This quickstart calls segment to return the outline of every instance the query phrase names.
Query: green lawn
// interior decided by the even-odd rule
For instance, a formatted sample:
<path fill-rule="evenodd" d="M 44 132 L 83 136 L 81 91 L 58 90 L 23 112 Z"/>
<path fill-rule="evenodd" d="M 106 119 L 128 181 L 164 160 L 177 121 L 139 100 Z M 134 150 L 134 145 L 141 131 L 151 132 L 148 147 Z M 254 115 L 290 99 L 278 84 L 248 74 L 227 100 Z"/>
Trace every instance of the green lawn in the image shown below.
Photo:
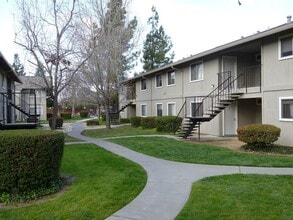
<path fill-rule="evenodd" d="M 70 219 L 74 220 L 81 219 L 104 219 L 127 204 L 137 196 L 142 190 L 146 182 L 147 177 L 145 171 L 139 166 L 121 157 L 115 155 L 103 149 L 91 144 L 65 146 L 64 156 L 62 163 L 62 173 L 67 175 L 74 176 L 76 179 L 72 185 L 62 194 L 36 204 L 32 204 L 26 207 L 10 208 L 0 208 L 0 219 L 19 219 L 23 220 L 40 219 Z"/>
<path fill-rule="evenodd" d="M 226 148 L 210 146 L 205 144 L 195 144 L 163 137 L 134 137 L 132 138 L 124 138 L 112 139 L 111 141 L 136 151 L 152 156 L 168 160 L 183 162 L 205 164 L 231 165 L 248 166 L 280 167 L 293 167 L 293 156 L 282 156 L 268 155 L 253 153 L 246 153 L 236 152 Z"/>
<path fill-rule="evenodd" d="M 248 175 L 234 174 L 236 175 L 231 175 L 207 178 L 193 184 L 192 192 L 188 201 L 184 208 L 176 219 L 181 220 L 203 219 L 230 220 L 266 219 L 266 220 L 287 219 L 293 219 L 293 176 L 280 176 L 258 175 Z"/>
<path fill-rule="evenodd" d="M 76 138 L 70 136 L 66 133 L 64 133 L 65 138 L 65 142 L 83 142 L 83 141 Z"/>
<path fill-rule="evenodd" d="M 83 135 L 95 138 L 103 138 L 114 137 L 127 136 L 146 135 L 155 135 L 160 134 L 155 130 L 157 129 L 142 129 L 141 127 L 137 128 L 135 128 L 130 125 L 124 125 L 122 126 L 116 127 L 110 130 L 106 129 L 100 129 L 86 130 L 82 133 Z"/>

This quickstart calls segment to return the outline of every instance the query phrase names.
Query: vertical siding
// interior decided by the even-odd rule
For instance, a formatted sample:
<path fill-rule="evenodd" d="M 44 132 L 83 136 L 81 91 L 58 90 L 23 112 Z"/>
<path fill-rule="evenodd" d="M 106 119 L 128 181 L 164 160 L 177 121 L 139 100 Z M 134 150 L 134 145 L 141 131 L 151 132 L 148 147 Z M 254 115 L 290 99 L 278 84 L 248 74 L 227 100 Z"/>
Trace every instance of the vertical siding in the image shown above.
<path fill-rule="evenodd" d="M 280 144 L 286 145 L 293 146 L 293 135 L 292 137 L 293 121 L 279 121 L 279 97 L 293 97 L 293 59 L 279 60 L 278 49 L 279 51 L 278 38 L 276 37 L 264 43 L 263 50 L 263 99 L 262 101 L 263 105 L 263 109 L 262 113 L 263 117 L 263 123 L 277 125 L 281 130 L 281 136 L 278 142 Z"/>

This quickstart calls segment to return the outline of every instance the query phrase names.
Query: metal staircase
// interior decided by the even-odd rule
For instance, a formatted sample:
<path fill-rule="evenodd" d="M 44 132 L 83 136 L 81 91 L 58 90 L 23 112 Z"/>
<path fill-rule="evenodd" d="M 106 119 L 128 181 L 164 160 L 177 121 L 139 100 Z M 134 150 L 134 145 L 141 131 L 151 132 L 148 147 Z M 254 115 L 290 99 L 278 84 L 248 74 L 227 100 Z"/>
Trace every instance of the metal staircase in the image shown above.
<path fill-rule="evenodd" d="M 217 88 L 213 89 L 207 96 L 200 96 L 186 97 L 184 102 L 175 120 L 181 115 L 184 115 L 181 126 L 174 129 L 175 133 L 179 136 L 185 138 L 192 135 L 193 133 L 198 132 L 198 137 L 200 141 L 200 125 L 204 122 L 209 122 L 224 110 L 228 106 L 234 101 L 238 99 L 243 93 L 237 92 L 237 80 L 243 75 L 235 76 L 231 75 L 231 71 L 221 73 L 222 76 L 225 76 L 225 79 L 219 84 Z M 188 102 L 191 106 L 191 110 L 189 112 L 187 106 Z M 184 110 L 184 114 L 182 113 Z"/>
<path fill-rule="evenodd" d="M 35 93 L 31 94 L 33 95 L 33 99 L 32 104 L 30 100 L 29 101 L 25 100 L 22 96 L 24 94 L 9 91 L 6 93 L 0 93 L 1 97 L 1 101 L 3 104 L 3 117 L 1 125 L 2 124 L 7 124 L 7 120 L 4 116 L 5 108 L 4 106 L 10 106 L 17 110 L 23 115 L 24 115 L 27 123 L 38 123 L 39 119 L 37 118 L 41 115 L 37 114 L 36 105 L 36 97 Z"/>
<path fill-rule="evenodd" d="M 130 102 L 125 105 L 121 106 L 121 108 L 116 112 L 110 112 L 110 119 L 112 123 L 117 123 L 119 120 L 119 116 L 120 118 L 119 113 L 121 112 L 129 106 L 133 104 L 133 102 Z"/>

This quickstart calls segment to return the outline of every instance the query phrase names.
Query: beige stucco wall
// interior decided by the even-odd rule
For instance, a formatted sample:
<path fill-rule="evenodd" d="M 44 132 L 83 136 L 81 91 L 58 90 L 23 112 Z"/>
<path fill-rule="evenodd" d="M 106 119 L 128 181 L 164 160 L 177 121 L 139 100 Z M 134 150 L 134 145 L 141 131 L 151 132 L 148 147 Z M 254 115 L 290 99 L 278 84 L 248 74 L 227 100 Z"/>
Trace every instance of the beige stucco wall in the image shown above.
<path fill-rule="evenodd" d="M 263 107 L 262 113 L 263 117 L 263 123 L 276 125 L 277 127 L 281 128 L 281 136 L 278 143 L 284 145 L 293 146 L 293 137 L 292 133 L 293 127 L 293 121 L 281 121 L 279 117 L 280 112 L 280 108 L 279 101 L 280 97 L 293 97 L 293 58 L 282 60 L 280 60 L 278 52 L 279 50 L 278 39 L 277 37 L 266 42 L 263 47 L 263 61 L 265 65 L 263 65 L 263 101 L 262 99 Z"/>

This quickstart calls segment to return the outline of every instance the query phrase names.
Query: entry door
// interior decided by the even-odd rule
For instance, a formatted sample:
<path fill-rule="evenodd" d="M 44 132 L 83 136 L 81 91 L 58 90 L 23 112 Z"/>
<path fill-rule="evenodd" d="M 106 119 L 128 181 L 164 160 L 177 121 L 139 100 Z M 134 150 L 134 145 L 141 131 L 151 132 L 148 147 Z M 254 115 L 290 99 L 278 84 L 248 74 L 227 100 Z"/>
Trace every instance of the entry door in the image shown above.
<path fill-rule="evenodd" d="M 229 106 L 225 108 L 224 113 L 223 126 L 223 132 L 225 136 L 227 136 L 236 135 L 237 123 L 237 106 L 236 102 L 232 102 Z M 228 79 L 229 75 L 231 75 L 233 79 L 237 72 L 237 58 L 233 56 L 223 56 L 222 59 L 222 71 L 223 73 L 222 78 L 223 82 Z M 237 85 L 235 82 L 233 85 L 229 86 L 229 89 L 233 89 L 233 87 Z M 228 88 L 228 82 L 223 84 L 224 88 Z"/>
<path fill-rule="evenodd" d="M 238 103 L 234 102 L 225 108 L 224 113 L 224 124 L 223 122 L 224 127 L 223 132 L 224 130 L 224 136 L 233 136 L 237 134 L 236 132 L 237 126 L 237 104 Z"/>
<path fill-rule="evenodd" d="M 222 72 L 219 76 L 219 84 L 226 81 L 227 80 L 229 76 L 235 76 L 237 71 L 237 58 L 233 56 L 223 56 L 222 59 Z M 224 84 L 224 88 L 226 88 L 228 84 L 228 82 Z"/>

